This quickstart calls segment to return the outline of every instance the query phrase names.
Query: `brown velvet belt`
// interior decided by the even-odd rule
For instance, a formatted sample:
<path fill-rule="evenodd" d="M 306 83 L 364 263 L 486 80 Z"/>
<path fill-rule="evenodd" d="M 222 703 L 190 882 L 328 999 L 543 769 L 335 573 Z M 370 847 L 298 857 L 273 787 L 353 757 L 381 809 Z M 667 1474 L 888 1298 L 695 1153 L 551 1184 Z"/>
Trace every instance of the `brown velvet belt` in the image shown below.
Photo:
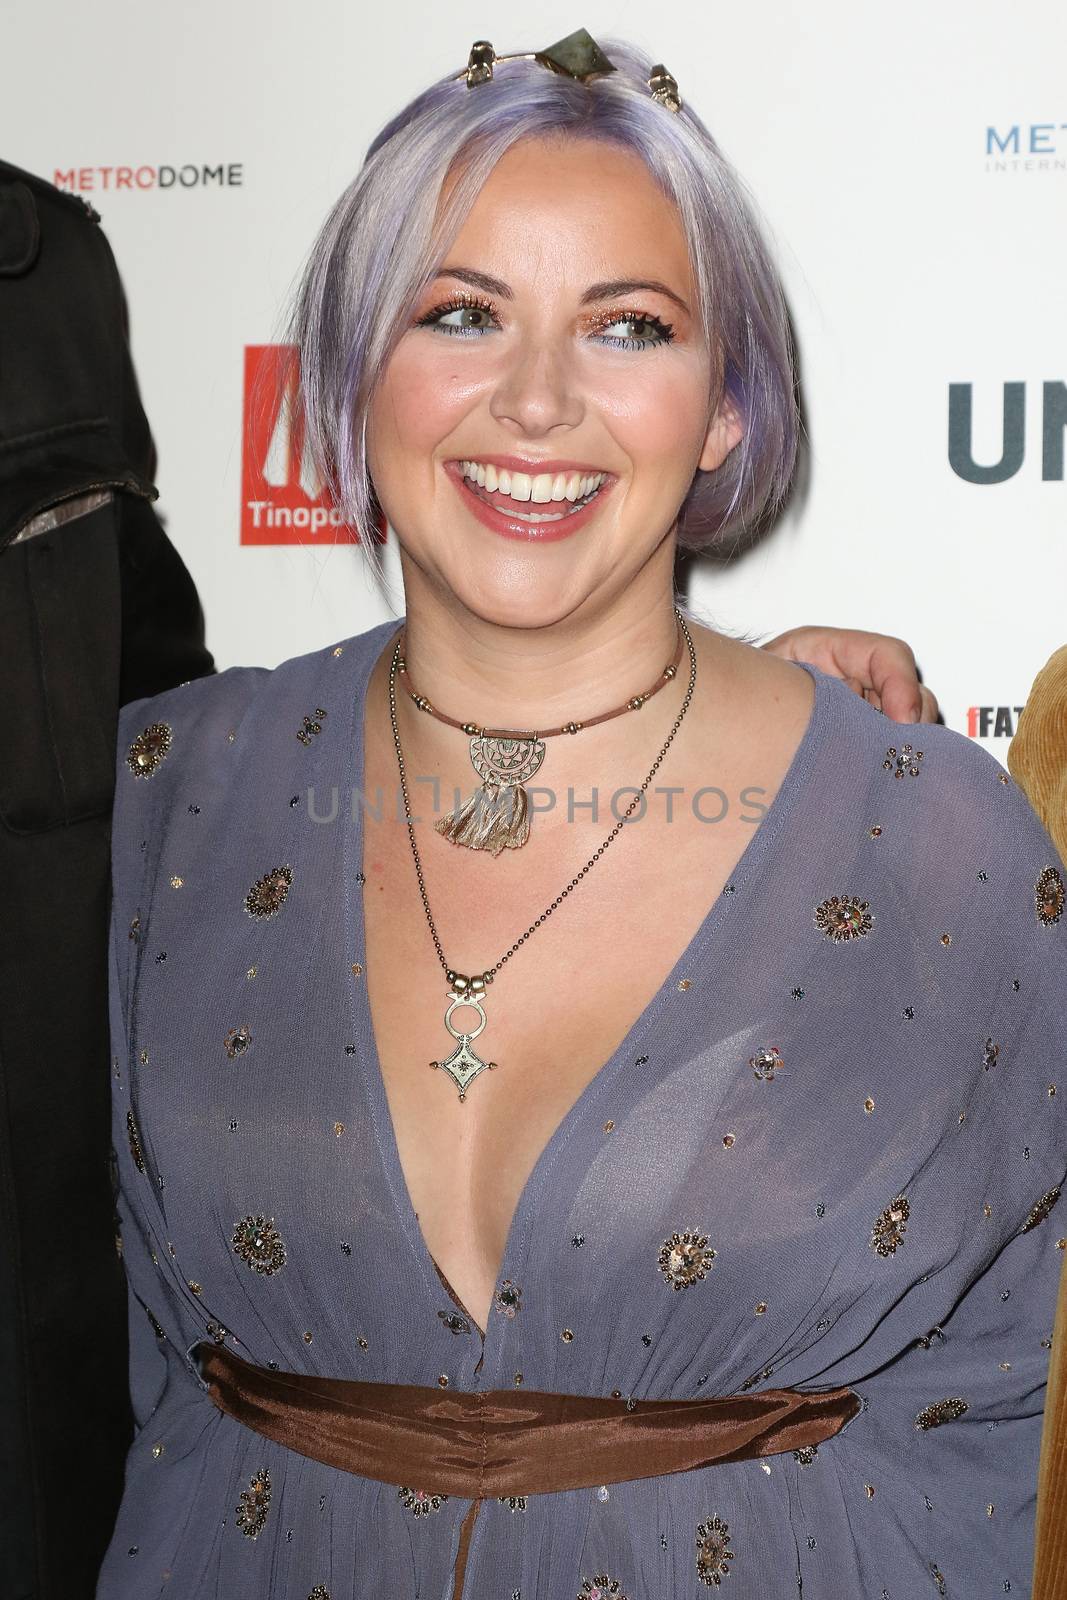
<path fill-rule="evenodd" d="M 429 1493 L 475 1500 L 555 1492 L 651 1477 L 812 1447 L 836 1435 L 861 1408 L 860 1398 L 849 1387 L 810 1393 L 786 1389 L 692 1400 L 639 1400 L 631 1411 L 624 1400 L 533 1391 L 447 1392 L 435 1387 L 332 1379 L 270 1370 L 247 1363 L 220 1346 L 202 1343 L 197 1349 L 200 1369 L 216 1406 L 252 1430 L 308 1458 L 374 1480 Z"/>

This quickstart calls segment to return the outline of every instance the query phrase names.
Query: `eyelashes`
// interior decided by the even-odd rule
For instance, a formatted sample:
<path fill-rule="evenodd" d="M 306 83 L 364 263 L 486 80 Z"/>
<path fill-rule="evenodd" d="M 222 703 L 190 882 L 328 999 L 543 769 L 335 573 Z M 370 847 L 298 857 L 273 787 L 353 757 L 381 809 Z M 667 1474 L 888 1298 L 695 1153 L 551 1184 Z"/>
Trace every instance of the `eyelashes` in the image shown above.
<path fill-rule="evenodd" d="M 670 344 L 674 339 L 673 327 L 652 313 L 626 311 L 605 316 L 597 325 L 603 327 L 628 322 L 639 324 L 644 323 L 656 330 L 653 338 L 635 338 L 615 335 L 597 334 L 593 336 L 618 348 L 629 349 L 647 348 Z"/>
<path fill-rule="evenodd" d="M 597 341 L 619 349 L 637 350 L 670 344 L 674 338 L 673 326 L 652 313 L 635 308 L 599 312 L 594 320 L 592 337 Z M 496 309 L 490 300 L 464 292 L 455 294 L 416 320 L 415 327 L 427 327 L 450 336 L 480 337 L 492 327 L 448 324 L 438 319 L 461 311 L 481 313 L 497 321 Z M 645 324 L 654 330 L 652 337 L 626 337 L 597 331 L 620 323 Z"/>
<path fill-rule="evenodd" d="M 468 336 L 472 334 L 480 334 L 484 329 L 471 327 L 451 326 L 438 322 L 438 318 L 462 310 L 480 311 L 495 318 L 495 309 L 490 301 L 465 293 L 456 293 L 417 320 L 415 326 L 429 326 L 450 335 Z"/>

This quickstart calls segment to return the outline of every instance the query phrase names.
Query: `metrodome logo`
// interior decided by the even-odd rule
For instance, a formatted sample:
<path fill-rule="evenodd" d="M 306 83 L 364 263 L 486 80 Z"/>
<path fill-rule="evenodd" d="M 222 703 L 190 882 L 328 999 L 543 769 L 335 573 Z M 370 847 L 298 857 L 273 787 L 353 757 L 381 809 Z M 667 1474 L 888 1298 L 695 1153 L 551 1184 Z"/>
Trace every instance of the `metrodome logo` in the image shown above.
<path fill-rule="evenodd" d="M 61 190 L 80 194 L 97 191 L 111 191 L 180 190 L 243 187 L 243 162 L 220 162 L 214 165 L 203 163 L 158 164 L 148 163 L 73 167 L 68 169 L 54 169 L 53 183 Z"/>
<path fill-rule="evenodd" d="M 298 360 L 295 346 L 265 345 L 245 348 L 241 491 L 241 545 L 321 545 L 360 542 L 359 532 L 350 526 L 322 488 L 307 448 L 297 397 Z M 372 534 L 382 543 L 386 533 L 384 519 L 377 521 Z"/>

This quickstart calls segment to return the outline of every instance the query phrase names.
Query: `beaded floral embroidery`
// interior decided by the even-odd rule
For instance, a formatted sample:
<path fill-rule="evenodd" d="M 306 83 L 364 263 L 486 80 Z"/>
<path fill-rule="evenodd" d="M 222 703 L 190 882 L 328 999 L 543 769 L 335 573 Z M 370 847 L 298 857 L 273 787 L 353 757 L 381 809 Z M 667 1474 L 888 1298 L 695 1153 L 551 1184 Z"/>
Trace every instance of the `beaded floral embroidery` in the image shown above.
<path fill-rule="evenodd" d="M 231 1241 L 234 1251 L 252 1269 L 261 1274 L 270 1275 L 279 1270 L 286 1262 L 285 1247 L 272 1218 L 268 1220 L 261 1215 L 249 1215 L 235 1225 Z"/>
<path fill-rule="evenodd" d="M 504 1280 L 495 1297 L 496 1310 L 509 1318 L 513 1318 L 521 1307 L 521 1289 L 510 1280 Z"/>
<path fill-rule="evenodd" d="M 331 1600 L 330 1592 L 326 1586 L 321 1584 L 315 1586 L 309 1594 L 306 1600 Z"/>
<path fill-rule="evenodd" d="M 885 1257 L 893 1254 L 902 1242 L 910 1212 L 909 1203 L 904 1195 L 898 1195 L 889 1207 L 882 1212 L 874 1224 L 870 1239 L 870 1248 L 880 1256 Z"/>
<path fill-rule="evenodd" d="M 766 1367 L 740 1384 L 740 1392 L 746 1392 L 751 1389 L 758 1383 L 766 1380 L 772 1376 L 774 1368 Z M 706 1380 L 701 1379 L 701 1383 Z"/>
<path fill-rule="evenodd" d="M 814 915 L 815 925 L 830 938 L 836 941 L 843 941 L 867 935 L 871 930 L 873 918 L 869 911 L 869 903 L 854 896 L 845 897 L 834 895 L 821 903 L 816 909 Z"/>
<path fill-rule="evenodd" d="M 1047 1217 L 1060 1197 L 1061 1189 L 1057 1187 L 1043 1195 L 1031 1210 L 1021 1228 L 1019 1232 L 1027 1232 L 1035 1227 Z"/>
<path fill-rule="evenodd" d="M 783 1070 L 784 1064 L 777 1046 L 770 1045 L 766 1047 L 749 1059 L 749 1065 L 752 1069 L 756 1079 L 763 1081 L 773 1081 L 777 1072 Z"/>
<path fill-rule="evenodd" d="M 438 1511 L 448 1496 L 435 1494 L 402 1486 L 398 1490 L 398 1497 L 403 1505 L 417 1517 Z"/>
<path fill-rule="evenodd" d="M 292 870 L 288 865 L 272 869 L 258 880 L 245 898 L 245 908 L 249 915 L 258 918 L 272 917 L 280 910 L 286 899 L 293 880 Z"/>
<path fill-rule="evenodd" d="M 305 745 L 310 745 L 313 736 L 321 733 L 321 722 L 328 715 L 324 708 L 317 708 L 313 715 L 304 715 L 302 728 L 298 730 L 296 736 L 299 741 Z"/>
<path fill-rule="evenodd" d="M 159 722 L 149 725 L 138 734 L 131 744 L 126 759 L 127 765 L 135 777 L 148 778 L 155 772 L 166 757 L 172 746 L 173 736 L 171 727 L 165 723 Z"/>
<path fill-rule="evenodd" d="M 251 1032 L 247 1025 L 243 1025 L 239 1028 L 229 1030 L 224 1040 L 224 1046 L 227 1057 L 233 1059 L 244 1052 L 247 1048 L 251 1041 Z"/>
<path fill-rule="evenodd" d="M 524 1494 L 523 1496 L 504 1496 L 498 1497 L 499 1504 L 506 1505 L 513 1514 L 518 1511 L 525 1512 L 527 1508 L 527 1498 Z"/>
<path fill-rule="evenodd" d="M 1050 866 L 1043 869 L 1039 875 L 1035 885 L 1035 901 L 1038 918 L 1046 925 L 1051 925 L 1058 922 L 1064 910 L 1065 892 L 1062 878 L 1057 868 Z"/>
<path fill-rule="evenodd" d="M 962 1417 L 968 1410 L 968 1403 L 960 1397 L 951 1397 L 929 1405 L 921 1410 L 915 1418 L 915 1424 L 918 1429 L 925 1431 Z"/>
<path fill-rule="evenodd" d="M 248 1487 L 241 1492 L 236 1514 L 237 1525 L 248 1538 L 255 1539 L 262 1530 L 266 1522 L 271 1498 L 271 1483 L 269 1471 L 265 1468 L 252 1477 Z"/>
<path fill-rule="evenodd" d="M 577 1600 L 627 1600 L 618 1581 L 606 1574 L 598 1574 L 596 1577 L 583 1579 L 582 1584 L 577 1596 Z"/>
<path fill-rule="evenodd" d="M 470 1333 L 470 1324 L 465 1318 L 455 1313 L 448 1313 L 442 1310 L 438 1310 L 437 1314 L 439 1318 L 454 1335 Z"/>
<path fill-rule="evenodd" d="M 141 1147 L 138 1128 L 132 1111 L 127 1111 L 126 1118 L 129 1147 L 132 1158 L 139 1172 L 146 1172 L 145 1164 Z"/>
<path fill-rule="evenodd" d="M 906 775 L 917 777 L 919 773 L 919 765 L 923 758 L 923 751 L 914 751 L 910 744 L 904 744 L 900 748 L 890 747 L 887 751 L 883 766 L 885 770 L 891 770 L 898 779 Z"/>
<path fill-rule="evenodd" d="M 723 1578 L 730 1576 L 730 1562 L 735 1558 L 730 1545 L 728 1524 L 716 1515 L 699 1524 L 696 1531 L 696 1569 L 700 1581 L 707 1586 L 720 1586 Z"/>
<path fill-rule="evenodd" d="M 673 1235 L 663 1243 L 659 1251 L 658 1265 L 667 1281 L 676 1292 L 704 1279 L 711 1270 L 717 1252 L 708 1246 L 707 1236 L 694 1231 L 684 1231 Z"/>

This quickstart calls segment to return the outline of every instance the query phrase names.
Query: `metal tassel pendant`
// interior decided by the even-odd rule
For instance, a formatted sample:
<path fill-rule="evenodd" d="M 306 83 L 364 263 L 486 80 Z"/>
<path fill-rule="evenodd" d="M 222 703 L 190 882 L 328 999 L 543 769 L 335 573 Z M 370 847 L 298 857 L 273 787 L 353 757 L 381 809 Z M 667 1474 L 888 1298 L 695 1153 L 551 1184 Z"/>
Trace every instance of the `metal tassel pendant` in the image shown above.
<path fill-rule="evenodd" d="M 446 1028 L 457 1042 L 456 1047 L 445 1060 L 429 1062 L 430 1068 L 444 1070 L 456 1084 L 460 1102 L 465 1102 L 468 1085 L 483 1071 L 495 1069 L 497 1062 L 483 1060 L 471 1048 L 471 1043 L 482 1031 L 486 1025 L 483 1001 L 486 985 L 486 975 L 471 978 L 449 970 L 447 975 L 450 984 L 449 1003 L 444 1019 Z M 479 1023 L 471 1032 L 464 1032 L 456 1028 L 451 1019 L 454 1011 L 461 1006 L 468 1006 L 478 1011 Z"/>
<path fill-rule="evenodd" d="M 530 830 L 528 797 L 523 786 L 540 770 L 545 754 L 545 742 L 532 736 L 499 737 L 479 734 L 470 739 L 470 760 L 483 784 L 463 804 L 434 823 L 435 830 L 454 843 L 478 850 L 487 850 L 495 857 L 505 848 L 518 848 L 527 842 Z"/>

